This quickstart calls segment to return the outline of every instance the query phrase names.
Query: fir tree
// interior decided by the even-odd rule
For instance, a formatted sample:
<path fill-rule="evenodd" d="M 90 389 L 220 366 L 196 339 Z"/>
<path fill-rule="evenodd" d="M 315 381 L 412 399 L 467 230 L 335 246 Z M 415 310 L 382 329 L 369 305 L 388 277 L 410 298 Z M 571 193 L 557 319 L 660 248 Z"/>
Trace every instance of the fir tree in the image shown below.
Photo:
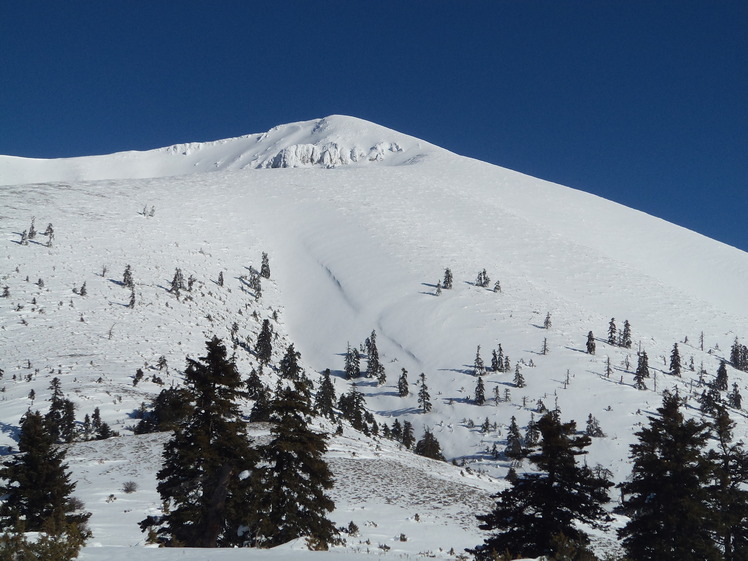
<path fill-rule="evenodd" d="M 374 330 L 368 340 L 369 342 L 367 352 L 367 368 L 366 375 L 370 378 L 375 378 L 382 383 L 381 380 L 386 377 L 384 372 L 384 368 L 379 359 L 379 355 L 376 340 L 376 334 Z"/>
<path fill-rule="evenodd" d="M 502 369 L 503 365 L 501 361 L 500 362 L 496 349 L 492 350 L 491 366 L 491 370 L 494 372 L 500 372 Z"/>
<path fill-rule="evenodd" d="M 323 373 L 321 382 L 315 396 L 315 409 L 318 415 L 328 417 L 331 421 L 335 419 L 334 407 L 337 401 L 334 386 L 332 382 L 330 369 L 326 369 Z"/>
<path fill-rule="evenodd" d="M 445 461 L 439 442 L 430 430 L 426 428 L 422 439 L 417 442 L 414 450 L 416 454 L 436 460 Z"/>
<path fill-rule="evenodd" d="M 740 393 L 739 388 L 737 383 L 733 383 L 732 391 L 727 396 L 728 405 L 736 409 L 741 409 L 742 403 L 742 397 Z"/>
<path fill-rule="evenodd" d="M 714 482 L 711 492 L 711 511 L 716 514 L 717 529 L 716 534 L 719 545 L 723 553 L 724 561 L 742 561 L 748 558 L 748 491 L 745 486 L 748 482 L 748 452 L 744 449 L 742 441 L 734 442 L 733 437 L 734 423 L 724 407 L 719 407 L 713 425 L 717 446 L 710 454 L 714 467 Z"/>
<path fill-rule="evenodd" d="M 263 251 L 262 255 L 260 275 L 262 277 L 268 279 L 270 278 L 270 271 L 268 254 Z"/>
<path fill-rule="evenodd" d="M 551 316 L 550 312 L 548 312 L 545 318 L 543 326 L 545 330 L 550 329 L 552 325 Z"/>
<path fill-rule="evenodd" d="M 220 287 L 223 287 L 224 285 L 224 276 L 222 271 L 220 271 L 218 275 L 218 279 L 217 282 Z"/>
<path fill-rule="evenodd" d="M 420 384 L 418 395 L 418 404 L 424 414 L 431 411 L 432 407 L 430 399 L 430 395 L 426 383 L 426 378 L 424 373 L 421 373 L 419 378 Z"/>
<path fill-rule="evenodd" d="M 516 422 L 516 418 L 512 415 L 510 424 L 507 431 L 507 435 L 506 446 L 504 452 L 506 456 L 518 464 L 525 456 L 525 452 L 522 445 L 522 440 L 518 426 Z"/>
<path fill-rule="evenodd" d="M 628 320 L 624 320 L 624 326 L 622 335 L 621 346 L 627 348 L 631 348 L 632 344 L 631 326 Z"/>
<path fill-rule="evenodd" d="M 247 394 L 248 399 L 256 399 L 259 394 L 265 389 L 265 385 L 262 381 L 260 375 L 262 372 L 262 365 L 260 365 L 260 372 L 253 368 L 252 369 L 245 383 Z"/>
<path fill-rule="evenodd" d="M 534 417 L 534 413 L 531 413 L 531 418 L 527 425 L 527 427 L 524 438 L 526 447 L 529 448 L 536 446 L 540 438 L 540 433 L 537 424 Z"/>
<path fill-rule="evenodd" d="M 75 435 L 75 406 L 71 401 L 65 398 L 61 388 L 61 383 L 59 377 L 54 377 L 51 382 L 49 388 L 52 392 L 50 408 L 48 412 L 45 416 L 45 426 L 54 442 L 72 442 Z"/>
<path fill-rule="evenodd" d="M 180 268 L 176 268 L 174 276 L 171 282 L 170 291 L 178 297 L 181 291 L 185 288 L 183 275 Z"/>
<path fill-rule="evenodd" d="M 480 345 L 478 345 L 474 362 L 473 374 L 476 376 L 483 376 L 485 373 L 485 368 L 483 360 L 480 355 Z"/>
<path fill-rule="evenodd" d="M 129 288 L 133 288 L 134 284 L 130 265 L 128 264 L 125 269 L 123 274 L 123 278 L 122 285 Z"/>
<path fill-rule="evenodd" d="M 303 375 L 303 371 L 298 362 L 300 358 L 300 353 L 295 350 L 292 342 L 287 348 L 285 354 L 281 360 L 279 366 L 279 373 L 282 378 L 294 381 L 300 381 Z"/>
<path fill-rule="evenodd" d="M 323 457 L 326 450 L 326 435 L 312 431 L 309 422 L 312 412 L 303 390 L 295 383 L 292 387 L 280 387 L 272 403 L 271 423 L 271 441 L 259 449 L 263 461 L 251 475 L 252 485 L 257 491 L 253 508 L 249 510 L 248 522 L 251 544 L 261 547 L 274 547 L 303 536 L 307 536 L 310 549 L 324 550 L 338 541 L 336 528 L 325 516 L 334 509 L 334 503 L 325 492 L 333 487 L 333 475 Z"/>
<path fill-rule="evenodd" d="M 415 441 L 413 425 L 407 420 L 403 422 L 402 432 L 402 436 L 401 443 L 408 449 L 412 447 Z"/>
<path fill-rule="evenodd" d="M 587 436 L 595 438 L 604 437 L 605 435 L 601 428 L 598 420 L 590 413 L 587 420 L 586 425 L 585 433 Z"/>
<path fill-rule="evenodd" d="M 350 391 L 346 394 L 342 394 L 338 401 L 338 406 L 343 417 L 350 422 L 352 427 L 356 430 L 368 432 L 367 420 L 371 415 L 366 409 L 365 400 L 363 395 L 358 389 L 356 383 L 352 383 Z"/>
<path fill-rule="evenodd" d="M 399 397 L 405 397 L 409 395 L 409 386 L 407 378 L 407 370 L 404 368 L 402 368 L 402 372 L 399 378 L 398 383 L 398 393 Z"/>
<path fill-rule="evenodd" d="M 515 373 L 513 382 L 516 388 L 522 388 L 526 386 L 526 384 L 523 375 L 522 375 L 519 363 L 515 367 Z"/>
<path fill-rule="evenodd" d="M 589 331 L 587 338 L 586 349 L 587 349 L 587 353 L 593 355 L 595 354 L 596 346 L 594 336 L 592 331 Z"/>
<path fill-rule="evenodd" d="M 448 290 L 453 288 L 453 276 L 451 271 L 450 268 L 446 268 L 444 272 L 444 279 L 442 285 L 444 289 Z"/>
<path fill-rule="evenodd" d="M 345 358 L 345 364 L 344 369 L 347 379 L 354 379 L 360 377 L 360 356 L 358 350 L 350 346 L 348 342 Z"/>
<path fill-rule="evenodd" d="M 475 391 L 475 404 L 480 406 L 484 404 L 486 399 L 485 396 L 485 389 L 482 377 L 478 377 L 477 383 Z"/>
<path fill-rule="evenodd" d="M 730 361 L 735 368 L 742 371 L 748 371 L 748 347 L 739 343 L 737 336 L 731 348 Z"/>
<path fill-rule="evenodd" d="M 32 219 L 30 227 L 28 231 L 28 239 L 31 240 L 35 239 L 37 232 L 35 228 L 35 217 L 32 217 Z"/>
<path fill-rule="evenodd" d="M 184 386 L 190 397 L 191 410 L 187 420 L 178 426 L 164 448 L 164 464 L 157 474 L 158 482 L 157 489 L 165 505 L 163 517 L 150 517 L 141 523 L 141 528 L 158 527 L 157 533 L 166 545 L 190 547 L 210 547 L 244 545 L 248 540 L 244 534 L 246 511 L 252 509 L 254 499 L 249 479 L 242 474 L 256 466 L 257 456 L 250 444 L 237 402 L 241 395 L 242 381 L 233 358 L 229 358 L 221 340 L 215 337 L 206 343 L 207 355 L 196 360 L 187 358 Z"/>
<path fill-rule="evenodd" d="M 608 344 L 613 345 L 617 345 L 617 328 L 615 322 L 615 318 L 611 318 L 609 325 L 608 334 Z"/>
<path fill-rule="evenodd" d="M 706 424 L 692 419 L 685 419 L 680 409 L 681 401 L 678 396 L 665 392 L 657 417 L 649 417 L 649 426 L 637 431 L 638 442 L 631 445 L 632 473 L 630 480 L 620 485 L 625 495 L 623 506 L 629 517 L 629 522 L 618 532 L 628 556 L 639 561 L 677 560 L 682 561 L 708 561 L 721 559 L 720 553 L 713 539 L 714 526 L 708 503 L 709 496 L 707 488 L 712 472 L 712 467 L 705 453 L 709 432 Z"/>
<path fill-rule="evenodd" d="M 478 274 L 475 285 L 481 287 L 485 288 L 489 286 L 490 280 L 485 269 L 484 269 Z"/>
<path fill-rule="evenodd" d="M 575 457 L 587 453 L 583 450 L 591 443 L 588 436 L 575 436 L 576 429 L 575 422 L 561 423 L 556 414 L 548 413 L 538 421 L 538 429 L 542 436 L 538 450 L 528 457 L 539 472 L 519 475 L 511 487 L 495 495 L 496 507 L 487 514 L 477 516 L 482 523 L 479 528 L 496 532 L 472 551 L 478 560 L 491 560 L 504 553 L 524 557 L 554 556 L 560 540 L 564 540 L 578 548 L 584 548 L 590 539 L 575 523 L 582 522 L 598 528 L 607 515 L 601 506 L 608 501 L 608 489 L 612 484 L 585 466 L 578 466 Z"/>
<path fill-rule="evenodd" d="M 272 349 L 273 330 L 268 319 L 264 319 L 262 325 L 260 333 L 258 336 L 255 348 L 255 353 L 261 364 L 267 364 L 271 361 Z"/>
<path fill-rule="evenodd" d="M 442 288 L 441 281 L 438 281 L 435 290 L 435 294 L 436 296 L 440 296 L 442 292 Z"/>
<path fill-rule="evenodd" d="M 150 411 L 146 411 L 134 429 L 135 434 L 142 434 L 156 432 L 174 431 L 192 414 L 191 395 L 186 389 L 173 387 L 161 390 L 151 403 Z M 101 434 L 104 423 L 102 423 L 99 417 L 95 431 Z"/>
<path fill-rule="evenodd" d="M 127 307 L 131 309 L 133 309 L 136 301 L 135 292 L 134 286 L 131 286 L 131 292 L 129 302 Z"/>
<path fill-rule="evenodd" d="M 678 344 L 676 342 L 671 353 L 670 364 L 670 374 L 680 377 L 682 368 L 681 365 L 681 360 L 678 348 Z"/>
<path fill-rule="evenodd" d="M 56 446 L 54 439 L 46 429 L 42 415 L 38 412 L 27 412 L 21 421 L 21 430 L 18 444 L 19 453 L 6 460 L 0 468 L 0 479 L 6 482 L 0 486 L 0 495 L 5 495 L 0 507 L 0 518 L 3 527 L 14 527 L 19 520 L 24 520 L 25 531 L 43 531 L 53 535 L 70 532 L 85 532 L 84 525 L 90 514 L 80 511 L 71 496 L 76 484 L 70 480 L 64 449 Z"/>
<path fill-rule="evenodd" d="M 728 388 L 728 375 L 726 367 L 726 361 L 722 360 L 718 369 L 716 378 L 714 383 L 714 387 L 718 390 L 722 391 L 726 391 Z"/>

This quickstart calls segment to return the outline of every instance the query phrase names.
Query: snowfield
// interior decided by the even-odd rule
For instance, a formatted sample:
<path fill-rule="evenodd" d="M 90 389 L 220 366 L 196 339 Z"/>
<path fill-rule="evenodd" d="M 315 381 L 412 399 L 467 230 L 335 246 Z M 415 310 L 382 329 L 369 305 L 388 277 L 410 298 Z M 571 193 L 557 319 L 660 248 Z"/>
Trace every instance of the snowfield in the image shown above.
<path fill-rule="evenodd" d="M 92 539 L 80 555 L 83 560 L 139 558 L 155 560 L 356 558 L 453 559 L 483 541 L 474 516 L 491 508 L 490 495 L 502 489 L 510 461 L 489 454 L 494 444 L 501 452 L 512 415 L 523 431 L 541 402 L 583 430 L 589 413 L 598 419 L 607 437 L 594 439 L 586 462 L 606 467 L 618 483 L 629 475 L 628 454 L 633 435 L 661 403 L 661 390 L 675 388 L 689 399 L 689 414 L 698 415 L 700 365 L 712 380 L 736 337 L 744 345 L 748 334 L 748 254 L 656 218 L 591 195 L 453 154 L 414 138 L 357 119 L 335 116 L 229 140 L 176 146 L 157 150 L 58 160 L 0 159 L 0 294 L 7 285 L 9 296 L 0 300 L 0 447 L 7 452 L 15 447 L 20 418 L 29 407 L 46 411 L 50 380 L 57 375 L 80 420 L 96 408 L 121 437 L 71 445 L 67 458 L 91 517 Z M 292 341 L 311 375 L 330 367 L 338 395 L 349 390 L 342 363 L 348 342 L 357 348 L 374 329 L 387 378 L 384 386 L 364 377 L 358 384 L 379 424 L 410 420 L 418 439 L 430 427 L 453 466 L 418 457 L 389 440 L 365 437 L 346 426 L 343 436 L 331 438 L 328 459 L 336 477 L 334 522 L 342 527 L 354 520 L 361 533 L 327 554 L 306 552 L 301 541 L 270 551 L 165 550 L 147 547 L 136 523 L 159 507 L 155 476 L 166 434 L 133 436 L 134 412 L 163 388 L 180 383 L 186 356 L 203 356 L 205 341 L 215 334 L 229 343 L 235 322 L 237 364 L 244 377 L 258 363 L 249 351 L 266 317 L 276 330 L 274 361 Z M 486 366 L 500 343 L 513 372 L 485 374 L 487 404 L 475 406 L 473 364 L 478 345 Z M 271 275 L 258 299 L 246 282 L 250 267 L 259 268 L 262 251 L 269 254 Z M 631 349 L 606 344 L 609 320 L 632 323 L 633 344 Z M 652 375 L 644 392 L 632 386 L 639 348 L 647 352 Z M 168 290 L 176 268 L 195 279 L 194 289 L 178 298 Z M 434 409 L 422 414 L 416 399 L 418 374 L 424 372 Z M 27 245 L 19 244 L 33 217 L 40 233 L 52 222 L 55 236 L 50 248 L 41 233 Z M 667 374 L 672 344 L 678 343 L 684 366 L 682 379 Z M 615 531 L 594 534 L 597 550 L 616 552 Z M 134 273 L 136 305 L 129 309 L 130 291 L 120 284 L 127 264 Z M 746 414 L 733 410 L 737 439 L 748 436 Z M 454 273 L 454 288 L 435 295 L 446 266 Z M 728 366 L 729 383 L 748 390 L 747 375 Z M 410 396 L 398 398 L 397 381 L 403 367 L 408 373 Z M 517 389 L 512 382 L 518 362 L 527 385 Z M 596 336 L 597 354 L 585 353 L 588 331 Z M 488 289 L 474 285 L 484 267 L 491 280 Z M 121 491 L 126 481 L 138 483 L 134 494 Z M 139 367 L 146 378 L 135 387 L 132 378 Z M 265 381 L 274 385 L 275 372 L 265 371 Z M 261 439 L 264 427 L 253 427 L 251 433 Z M 548 313 L 552 327 L 542 327 Z"/>

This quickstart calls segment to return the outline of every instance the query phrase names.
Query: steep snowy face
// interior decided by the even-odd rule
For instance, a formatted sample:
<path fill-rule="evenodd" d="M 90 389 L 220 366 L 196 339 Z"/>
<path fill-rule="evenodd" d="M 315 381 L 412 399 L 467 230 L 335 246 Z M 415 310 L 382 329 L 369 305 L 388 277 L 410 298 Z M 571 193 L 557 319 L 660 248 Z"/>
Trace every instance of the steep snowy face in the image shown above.
<path fill-rule="evenodd" d="M 334 168 L 339 166 L 404 165 L 414 163 L 443 150 L 417 139 L 357 118 L 342 116 L 331 116 L 326 118 L 277 126 L 267 132 L 211 142 L 180 144 L 144 152 L 132 151 L 107 155 L 45 160 L 0 156 L 0 185 L 10 185 L 49 182 L 72 182 L 86 180 L 155 178 L 225 170 L 310 167 Z"/>

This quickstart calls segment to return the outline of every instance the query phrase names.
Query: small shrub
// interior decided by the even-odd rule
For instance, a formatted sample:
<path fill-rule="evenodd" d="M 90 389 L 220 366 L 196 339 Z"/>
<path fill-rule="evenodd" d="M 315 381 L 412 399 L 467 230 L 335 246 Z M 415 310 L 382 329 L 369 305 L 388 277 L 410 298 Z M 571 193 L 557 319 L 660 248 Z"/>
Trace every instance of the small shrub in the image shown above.
<path fill-rule="evenodd" d="M 133 493 L 137 491 L 138 487 L 137 483 L 134 481 L 128 481 L 123 484 L 122 491 L 127 494 L 129 494 Z"/>

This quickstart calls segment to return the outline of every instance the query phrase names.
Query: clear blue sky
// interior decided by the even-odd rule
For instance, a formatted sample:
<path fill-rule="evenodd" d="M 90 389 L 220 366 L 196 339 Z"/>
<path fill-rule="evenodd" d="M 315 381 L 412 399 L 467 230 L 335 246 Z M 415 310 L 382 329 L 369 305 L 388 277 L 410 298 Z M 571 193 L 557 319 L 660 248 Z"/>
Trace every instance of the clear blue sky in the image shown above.
<path fill-rule="evenodd" d="M 376 1 L 271 2 L 239 1 L 23 1 L 0 4 L 0 154 L 34 157 L 60 157 L 159 147 L 181 142 L 211 140 L 267 130 L 278 124 L 338 114 L 353 115 L 410 134 L 462 154 L 600 195 L 666 219 L 748 251 L 748 3 L 744 0 L 603 0 Z"/>

